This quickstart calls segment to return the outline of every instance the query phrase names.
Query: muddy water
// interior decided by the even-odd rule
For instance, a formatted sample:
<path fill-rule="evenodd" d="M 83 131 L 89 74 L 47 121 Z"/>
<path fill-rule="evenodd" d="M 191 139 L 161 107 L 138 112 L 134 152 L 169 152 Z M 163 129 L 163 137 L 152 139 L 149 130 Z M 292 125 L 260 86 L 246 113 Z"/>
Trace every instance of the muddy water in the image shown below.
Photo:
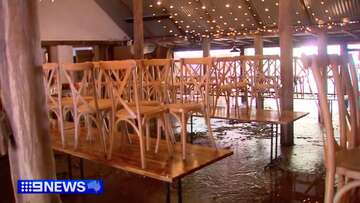
<path fill-rule="evenodd" d="M 295 132 L 295 146 L 279 149 L 281 156 L 278 168 L 264 170 L 264 166 L 269 163 L 270 149 L 270 140 L 268 136 L 268 126 L 252 123 L 237 123 L 224 120 L 212 120 L 212 125 L 217 142 L 220 147 L 229 148 L 234 151 L 234 155 L 201 170 L 183 179 L 183 194 L 184 202 L 202 202 L 206 203 L 213 202 L 225 203 L 230 202 L 322 202 L 323 198 L 324 178 L 324 171 L 322 161 L 322 139 L 317 121 L 316 106 L 301 101 L 294 104 L 297 111 L 309 109 L 314 111 L 309 116 L 296 122 L 294 126 Z M 165 185 L 158 181 L 134 175 L 85 161 L 85 174 L 87 178 L 103 178 L 105 185 L 104 195 L 99 196 L 62 196 L 63 202 L 165 202 Z M 202 119 L 195 119 L 194 127 L 196 134 L 194 142 L 200 144 L 206 144 L 204 137 L 205 128 Z M 65 156 L 56 156 L 57 169 L 59 178 L 66 178 L 67 165 Z M 74 177 L 79 176 L 79 165 L 78 160 L 73 159 Z M 175 184 L 172 190 L 172 201 L 176 202 Z"/>

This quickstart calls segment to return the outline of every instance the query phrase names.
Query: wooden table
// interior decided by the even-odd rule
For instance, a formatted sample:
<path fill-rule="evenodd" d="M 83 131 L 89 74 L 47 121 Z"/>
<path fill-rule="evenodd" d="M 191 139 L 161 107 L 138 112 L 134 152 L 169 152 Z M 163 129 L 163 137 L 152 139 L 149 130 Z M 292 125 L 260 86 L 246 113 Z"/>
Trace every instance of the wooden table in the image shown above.
<path fill-rule="evenodd" d="M 284 111 L 279 114 L 277 110 L 250 109 L 242 108 L 244 109 L 232 109 L 228 111 L 226 108 L 217 108 L 211 118 L 223 119 L 234 120 L 247 123 L 254 122 L 260 123 L 269 124 L 271 129 L 270 154 L 270 161 L 269 166 L 271 166 L 278 157 L 278 138 L 280 133 L 279 129 L 279 125 L 287 125 L 293 123 L 293 122 L 302 118 L 309 114 L 308 112 L 302 112 Z M 275 150 L 274 148 L 274 137 L 275 139 Z M 192 120 L 191 122 L 191 132 L 192 130 Z M 194 116 L 202 116 L 198 114 Z M 273 153 L 275 156 L 273 158 Z M 275 151 L 275 155 L 273 152 Z"/>
<path fill-rule="evenodd" d="M 132 144 L 129 144 L 126 140 L 120 146 L 120 136 L 116 136 L 114 144 L 115 143 L 111 160 L 107 160 L 100 144 L 100 141 L 92 142 L 85 140 L 85 133 L 83 129 L 81 130 L 78 149 L 73 149 L 73 136 L 74 132 L 72 128 L 65 130 L 66 139 L 68 147 L 62 147 L 60 137 L 56 130 L 52 130 L 52 141 L 54 150 L 60 152 L 73 156 L 102 164 L 125 171 L 159 180 L 167 183 L 167 198 L 170 198 L 170 183 L 178 181 L 178 188 L 179 198 L 181 198 L 181 178 L 191 174 L 207 166 L 233 154 L 231 150 L 221 149 L 217 150 L 209 147 L 190 144 L 187 144 L 187 151 L 186 160 L 182 160 L 180 143 L 175 145 L 175 153 L 171 157 L 168 152 L 166 143 L 163 139 L 160 142 L 159 152 L 157 154 L 154 152 L 155 144 L 155 139 L 151 139 L 151 150 L 146 152 L 146 168 L 142 169 L 141 166 L 138 139 L 133 135 Z"/>

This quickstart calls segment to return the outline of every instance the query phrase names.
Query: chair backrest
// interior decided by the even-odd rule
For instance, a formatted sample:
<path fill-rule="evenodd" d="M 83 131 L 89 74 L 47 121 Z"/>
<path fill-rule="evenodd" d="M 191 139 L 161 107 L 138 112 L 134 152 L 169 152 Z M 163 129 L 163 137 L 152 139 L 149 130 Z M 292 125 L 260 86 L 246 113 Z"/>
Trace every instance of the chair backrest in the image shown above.
<path fill-rule="evenodd" d="M 62 64 L 61 69 L 66 80 L 69 85 L 74 108 L 76 108 L 81 105 L 85 105 L 89 108 L 97 111 L 97 100 L 96 89 L 94 79 L 94 67 L 93 63 L 89 62 L 81 63 Z M 89 100 L 84 97 L 90 97 L 94 99 L 96 105 L 96 109 L 93 109 L 89 104 Z"/>
<path fill-rule="evenodd" d="M 120 108 L 125 108 L 129 115 L 135 118 L 139 117 L 139 104 L 138 87 L 136 73 L 137 64 L 135 60 L 122 60 L 120 61 L 104 61 L 100 62 L 100 68 L 103 72 L 105 77 L 106 83 L 106 88 L 109 93 L 110 98 L 113 102 L 113 112 Z M 136 107 L 135 112 L 130 108 L 129 103 L 134 103 Z"/>
<path fill-rule="evenodd" d="M 203 58 L 189 58 L 181 59 L 181 73 L 180 71 L 181 79 L 180 90 L 181 102 L 185 103 L 190 102 L 195 102 L 204 103 L 207 107 L 209 103 L 209 96 L 209 77 L 215 69 L 213 67 L 214 63 L 214 59 L 209 57 Z"/>
<path fill-rule="evenodd" d="M 45 90 L 46 98 L 48 106 L 49 105 L 55 106 L 59 106 L 61 101 L 61 91 L 62 93 L 61 82 L 60 78 L 59 65 L 56 63 L 47 63 L 42 65 L 43 69 L 44 86 Z M 54 95 L 57 95 L 57 98 L 54 97 Z"/>
<path fill-rule="evenodd" d="M 141 95 L 140 93 L 141 100 L 148 101 L 157 101 L 163 103 L 169 102 L 169 95 L 167 87 L 169 83 L 170 70 L 171 60 L 169 59 L 153 59 L 149 60 L 140 60 L 140 69 L 139 71 L 141 84 L 140 85 L 140 89 Z"/>
<path fill-rule="evenodd" d="M 304 66 L 310 68 L 315 80 L 318 91 L 318 98 L 319 98 L 321 114 L 324 122 L 325 131 L 324 138 L 325 160 L 325 167 L 334 169 L 335 165 L 335 151 L 339 148 L 350 149 L 358 145 L 357 140 L 359 128 L 358 122 L 359 106 L 356 96 L 356 92 L 358 92 L 356 85 L 352 84 L 352 76 L 351 72 L 353 67 L 348 57 L 333 55 L 327 56 L 303 56 L 302 59 Z M 338 104 L 338 108 L 339 114 L 338 113 L 339 126 L 340 144 L 336 141 L 332 119 L 330 112 L 327 94 L 324 83 L 327 79 L 327 75 L 322 75 L 322 68 L 329 68 L 333 76 L 336 95 Z M 320 65 L 322 64 L 326 64 L 326 66 Z"/>
<path fill-rule="evenodd" d="M 239 62 L 236 57 L 224 57 L 220 58 L 217 58 L 214 69 L 213 73 L 215 76 L 216 85 L 220 86 L 227 85 L 236 85 L 239 81 L 241 77 L 240 67 Z M 213 81 L 215 80 L 210 80 Z"/>

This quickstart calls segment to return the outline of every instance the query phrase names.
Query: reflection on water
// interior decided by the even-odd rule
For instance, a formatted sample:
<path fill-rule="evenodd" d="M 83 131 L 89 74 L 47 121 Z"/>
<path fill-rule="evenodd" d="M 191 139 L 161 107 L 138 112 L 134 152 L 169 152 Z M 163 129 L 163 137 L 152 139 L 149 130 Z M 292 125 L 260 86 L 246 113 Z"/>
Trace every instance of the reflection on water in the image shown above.
<path fill-rule="evenodd" d="M 269 162 L 270 150 L 270 140 L 268 136 L 269 128 L 265 125 L 250 123 L 240 123 L 216 119 L 212 120 L 213 130 L 219 146 L 229 148 L 234 151 L 234 155 L 207 167 L 183 179 L 183 192 L 184 202 L 202 202 L 206 203 L 213 202 L 219 203 L 238 202 L 322 202 L 323 198 L 324 178 L 324 171 L 322 161 L 322 141 L 315 111 L 308 116 L 296 122 L 294 126 L 295 132 L 295 146 L 280 149 L 281 157 L 278 168 L 264 170 L 264 166 Z M 161 182 L 117 170 L 90 162 L 85 161 L 85 177 L 90 178 L 104 178 L 105 187 L 104 194 L 100 196 L 78 196 L 74 195 L 68 196 L 62 196 L 63 202 L 165 202 L 165 185 Z M 194 127 L 196 134 L 194 142 L 200 144 L 207 144 L 204 123 L 201 118 L 194 118 Z M 58 178 L 66 178 L 67 164 L 66 157 L 59 155 L 56 159 Z M 73 172 L 75 177 L 79 177 L 79 166 L 78 159 L 73 158 Z M 172 193 L 172 201 L 176 202 L 175 184 Z M 305 108 L 312 109 L 317 108 L 307 103 Z M 296 103 L 295 108 L 299 108 L 299 103 Z"/>

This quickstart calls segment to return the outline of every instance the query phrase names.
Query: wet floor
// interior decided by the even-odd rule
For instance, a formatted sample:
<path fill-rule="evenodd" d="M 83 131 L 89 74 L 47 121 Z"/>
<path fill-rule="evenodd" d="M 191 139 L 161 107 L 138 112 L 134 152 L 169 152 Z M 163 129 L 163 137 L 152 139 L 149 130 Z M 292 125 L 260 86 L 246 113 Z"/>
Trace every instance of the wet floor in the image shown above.
<path fill-rule="evenodd" d="M 296 103 L 295 110 L 314 109 L 311 114 L 295 123 L 294 127 L 295 135 L 295 146 L 280 149 L 281 158 L 277 168 L 264 170 L 264 166 L 269 163 L 270 149 L 269 127 L 264 125 L 253 123 L 239 123 L 222 120 L 212 120 L 213 129 L 219 147 L 229 148 L 234 151 L 233 155 L 182 179 L 183 189 L 183 202 L 217 202 L 221 203 L 234 202 L 323 202 L 324 179 L 322 138 L 317 120 L 316 106 L 312 105 L 309 109 L 309 103 L 305 109 L 303 101 Z M 62 196 L 63 202 L 165 202 L 165 183 L 131 174 L 100 165 L 85 161 L 85 178 L 100 178 L 104 180 L 105 187 L 103 195 L 76 196 L 72 195 Z M 67 156 L 57 155 L 56 159 L 58 178 L 67 178 Z M 194 142 L 200 144 L 205 143 L 203 134 L 205 130 L 202 119 L 195 119 L 194 127 L 196 134 Z M 74 176 L 79 178 L 79 160 L 74 158 L 72 163 Z M 172 202 L 176 202 L 176 184 L 172 188 Z"/>

